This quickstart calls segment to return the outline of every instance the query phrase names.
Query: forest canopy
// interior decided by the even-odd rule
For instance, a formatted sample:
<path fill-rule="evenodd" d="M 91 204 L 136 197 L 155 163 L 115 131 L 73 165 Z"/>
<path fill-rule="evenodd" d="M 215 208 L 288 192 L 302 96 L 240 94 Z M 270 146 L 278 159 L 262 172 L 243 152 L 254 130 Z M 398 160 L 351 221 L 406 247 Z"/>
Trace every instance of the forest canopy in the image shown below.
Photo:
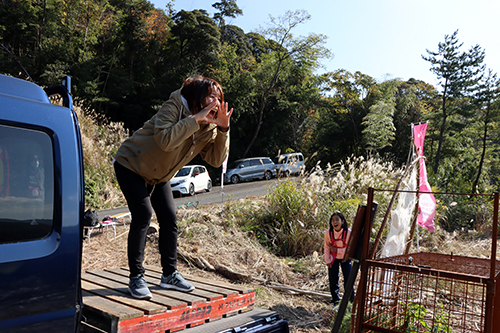
<path fill-rule="evenodd" d="M 134 131 L 150 118 L 188 76 L 205 75 L 221 82 L 226 99 L 235 110 L 231 124 L 231 143 L 229 160 L 253 156 L 275 156 L 279 153 L 300 151 L 307 157 L 309 169 L 318 163 L 335 165 L 349 157 L 375 155 L 401 166 L 407 162 L 411 147 L 411 124 L 428 122 L 425 151 L 431 184 L 438 190 L 470 193 L 498 191 L 499 111 L 499 79 L 484 63 L 485 52 L 478 44 L 466 49 L 460 42 L 458 30 L 444 36 L 444 41 L 421 52 L 439 82 L 436 87 L 413 77 L 407 81 L 391 79 L 380 82 L 361 72 L 350 72 L 340 68 L 332 72 L 320 73 L 321 61 L 332 57 L 334 50 L 325 49 L 326 36 L 311 33 L 306 36 L 295 36 L 294 29 L 311 18 L 304 10 L 289 11 L 278 17 L 272 17 L 264 30 L 246 32 L 237 26 L 226 24 L 227 18 L 245 15 L 234 0 L 222 0 L 213 4 L 215 12 L 211 18 L 206 9 L 175 11 L 170 3 L 165 10 L 155 8 L 148 0 L 1 0 L 0 5 L 0 73 L 30 80 L 43 86 L 59 83 L 66 74 L 72 77 L 74 99 L 84 110 L 98 114 L 102 122 L 122 122 L 127 129 Z"/>

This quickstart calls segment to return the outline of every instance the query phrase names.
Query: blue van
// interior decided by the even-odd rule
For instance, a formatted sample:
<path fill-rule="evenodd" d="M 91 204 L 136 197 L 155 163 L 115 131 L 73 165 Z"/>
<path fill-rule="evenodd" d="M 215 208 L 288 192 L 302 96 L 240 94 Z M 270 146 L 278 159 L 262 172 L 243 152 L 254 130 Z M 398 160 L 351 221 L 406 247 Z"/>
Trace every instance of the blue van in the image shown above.
<path fill-rule="evenodd" d="M 82 306 L 80 282 L 82 246 L 82 223 L 84 197 L 83 158 L 79 123 L 72 109 L 69 77 L 65 79 L 64 85 L 44 89 L 30 82 L 6 76 L 0 74 L 0 332 L 78 332 Z M 64 106 L 51 105 L 48 95 L 61 95 Z"/>
<path fill-rule="evenodd" d="M 269 157 L 255 157 L 249 158 L 241 159 L 234 161 L 228 165 L 227 170 L 224 176 L 224 182 L 229 183 L 236 184 L 244 180 L 263 179 L 269 180 L 276 175 L 275 165 Z"/>

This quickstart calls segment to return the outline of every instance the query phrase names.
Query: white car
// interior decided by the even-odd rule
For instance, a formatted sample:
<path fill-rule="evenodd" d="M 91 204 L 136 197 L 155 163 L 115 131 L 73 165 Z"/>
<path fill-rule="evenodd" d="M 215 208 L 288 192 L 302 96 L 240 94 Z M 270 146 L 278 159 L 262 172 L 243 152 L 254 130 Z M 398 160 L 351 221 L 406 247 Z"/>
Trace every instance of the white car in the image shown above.
<path fill-rule="evenodd" d="M 200 165 L 187 165 L 179 170 L 176 174 L 170 181 L 171 187 L 173 192 L 178 192 L 183 195 L 188 194 L 192 196 L 196 193 L 203 191 L 210 192 L 212 188 L 212 181 L 207 170 L 204 166 Z"/>
<path fill-rule="evenodd" d="M 284 154 L 276 156 L 274 161 L 278 175 L 281 176 L 287 177 L 291 175 L 300 174 L 305 169 L 304 162 L 304 157 L 302 153 L 291 153 L 289 154 Z"/>

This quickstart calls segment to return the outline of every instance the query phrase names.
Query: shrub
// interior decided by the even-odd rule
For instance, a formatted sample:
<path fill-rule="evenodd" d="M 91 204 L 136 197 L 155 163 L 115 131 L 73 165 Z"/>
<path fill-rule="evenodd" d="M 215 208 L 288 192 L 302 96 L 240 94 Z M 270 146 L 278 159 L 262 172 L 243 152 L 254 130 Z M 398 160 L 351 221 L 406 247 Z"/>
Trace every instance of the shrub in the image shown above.
<path fill-rule="evenodd" d="M 84 158 L 85 176 L 85 204 L 86 208 L 99 209 L 115 207 L 123 205 L 125 201 L 117 183 L 113 168 L 112 162 L 117 151 L 122 142 L 128 137 L 128 131 L 124 129 L 123 124 L 110 122 L 100 118 L 93 111 L 85 111 L 77 104 L 74 108 L 79 120 L 82 136 L 82 142 Z"/>
<path fill-rule="evenodd" d="M 372 157 L 368 159 L 352 157 L 335 168 L 329 166 L 324 170 L 317 166 L 309 173 L 296 178 L 280 179 L 277 186 L 269 190 L 264 202 L 257 205 L 238 205 L 227 209 L 229 218 L 233 218 L 235 222 L 245 230 L 254 232 L 261 243 L 277 255 L 297 257 L 302 257 L 317 251 L 321 253 L 323 244 L 323 233 L 329 226 L 329 220 L 332 213 L 336 211 L 342 211 L 351 227 L 359 204 L 365 204 L 367 187 L 394 188 L 403 170 L 394 168 L 391 164 Z M 379 211 L 385 211 L 391 196 L 391 192 L 378 192 Z"/>

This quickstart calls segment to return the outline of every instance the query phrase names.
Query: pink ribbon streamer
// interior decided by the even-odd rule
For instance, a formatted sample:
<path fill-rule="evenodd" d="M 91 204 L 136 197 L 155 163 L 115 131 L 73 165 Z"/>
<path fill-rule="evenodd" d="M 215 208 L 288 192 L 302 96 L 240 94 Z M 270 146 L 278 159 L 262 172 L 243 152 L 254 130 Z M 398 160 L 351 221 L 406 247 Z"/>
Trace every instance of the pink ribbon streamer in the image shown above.
<path fill-rule="evenodd" d="M 435 232 L 434 219 L 436 208 L 436 200 L 432 193 L 424 193 L 427 192 L 431 192 L 432 190 L 428 181 L 425 162 L 425 159 L 421 158 L 419 162 L 420 167 L 419 206 L 419 214 L 416 222 L 422 227 L 427 229 L 431 232 Z M 417 149 L 418 156 L 423 156 L 423 147 L 426 131 L 427 123 L 413 126 L 414 141 Z"/>

